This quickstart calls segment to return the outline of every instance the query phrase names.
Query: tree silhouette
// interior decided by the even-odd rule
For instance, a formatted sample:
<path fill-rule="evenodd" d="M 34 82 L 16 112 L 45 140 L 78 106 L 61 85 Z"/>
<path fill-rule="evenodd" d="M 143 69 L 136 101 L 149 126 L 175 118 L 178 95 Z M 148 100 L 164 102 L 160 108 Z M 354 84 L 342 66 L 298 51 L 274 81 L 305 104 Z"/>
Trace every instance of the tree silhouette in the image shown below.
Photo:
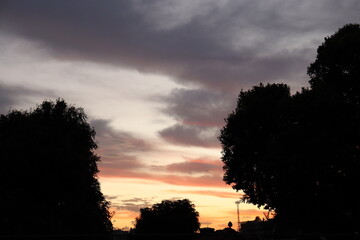
<path fill-rule="evenodd" d="M 100 159 L 93 151 L 98 147 L 94 140 L 95 132 L 86 121 L 86 116 L 83 110 L 69 105 L 64 101 L 59 99 L 55 102 L 45 101 L 34 109 L 29 111 L 12 111 L 6 115 L 0 115 L 0 150 L 1 154 L 0 163 L 0 233 L 13 235 L 20 234 L 76 234 L 105 233 L 112 230 L 112 225 L 110 219 L 111 215 L 108 210 L 109 203 L 104 199 L 97 177 L 98 170 L 97 163 Z"/>
<path fill-rule="evenodd" d="M 245 194 L 244 199 L 254 204 L 276 210 L 278 226 L 281 231 L 335 234 L 353 234 L 360 231 L 358 217 L 360 200 L 356 191 L 360 176 L 360 32 L 360 26 L 356 24 L 349 24 L 340 29 L 333 35 L 327 38 L 319 48 L 316 60 L 308 68 L 311 87 L 291 96 L 288 86 L 281 84 L 261 85 L 240 93 L 236 110 L 229 115 L 219 137 L 223 148 L 222 157 L 225 172 L 224 180 L 238 190 L 243 190 Z"/>
<path fill-rule="evenodd" d="M 277 132 L 285 126 L 288 113 L 290 98 L 290 92 L 288 87 L 283 84 L 269 84 L 265 86 L 262 84 L 248 91 L 241 91 L 238 100 L 237 107 L 234 112 L 230 114 L 226 120 L 226 125 L 221 131 L 220 141 L 222 142 L 223 150 L 223 155 L 222 159 L 225 164 L 224 167 L 225 172 L 224 179 L 227 183 L 234 183 L 234 189 L 242 189 L 245 193 L 245 199 L 260 206 L 265 205 L 271 208 L 276 207 L 276 193 L 275 189 L 278 183 L 275 178 L 281 163 L 275 163 L 275 160 L 269 161 L 274 153 L 266 150 L 277 148 L 277 137 L 282 134 Z"/>
<path fill-rule="evenodd" d="M 194 233 L 198 231 L 200 226 L 198 219 L 199 213 L 195 210 L 195 206 L 187 199 L 173 201 L 165 200 L 160 203 L 156 204 L 149 208 L 144 208 L 140 209 L 140 216 L 136 218 L 135 232 L 139 240 L 140 239 L 185 239 L 191 239 L 194 235 Z"/>

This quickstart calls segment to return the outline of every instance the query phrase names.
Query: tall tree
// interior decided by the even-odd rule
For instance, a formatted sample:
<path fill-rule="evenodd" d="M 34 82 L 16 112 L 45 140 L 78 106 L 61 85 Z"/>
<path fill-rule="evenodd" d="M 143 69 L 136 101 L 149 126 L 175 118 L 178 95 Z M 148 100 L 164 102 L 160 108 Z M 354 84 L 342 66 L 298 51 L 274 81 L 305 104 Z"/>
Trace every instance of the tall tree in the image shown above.
<path fill-rule="evenodd" d="M 55 102 L 45 101 L 34 109 L 29 111 L 11 111 L 8 115 L 0 115 L 0 229 L 0 233 L 13 235 L 20 234 L 99 234 L 106 233 L 112 230 L 111 216 L 108 203 L 101 192 L 97 176 L 98 171 L 97 162 L 101 159 L 93 152 L 97 147 L 95 140 L 95 132 L 86 121 L 87 117 L 82 109 L 70 106 L 64 101 L 59 99 Z"/>
<path fill-rule="evenodd" d="M 156 204 L 149 208 L 144 208 L 140 210 L 140 216 L 136 218 L 135 232 L 138 239 L 187 239 L 191 239 L 198 230 L 199 230 L 200 224 L 198 220 L 199 214 L 195 209 L 195 205 L 187 199 L 173 201 L 165 200 L 160 203 Z"/>
<path fill-rule="evenodd" d="M 360 230 L 358 218 L 359 212 L 359 196 L 356 191 L 360 177 L 360 49 L 360 26 L 356 24 L 349 24 L 340 29 L 333 35 L 327 38 L 319 48 L 316 60 L 308 68 L 311 87 L 291 96 L 286 85 L 279 84 L 261 85 L 248 91 L 242 91 L 239 96 L 237 107 L 228 117 L 219 137 L 223 148 L 224 180 L 238 190 L 243 190 L 245 194 L 244 198 L 251 203 L 273 209 L 277 212 L 278 227 L 284 230 L 317 233 L 341 233 L 352 234 Z"/>
<path fill-rule="evenodd" d="M 288 112 L 290 99 L 290 92 L 288 86 L 281 84 L 269 84 L 265 86 L 262 84 L 248 91 L 241 91 L 238 99 L 237 106 L 234 112 L 230 114 L 226 120 L 226 126 L 222 129 L 220 138 L 223 148 L 223 158 L 225 172 L 224 179 L 228 184 L 234 184 L 233 187 L 238 190 L 242 189 L 245 193 L 245 199 L 260 206 L 265 205 L 269 208 L 276 208 L 276 196 L 274 196 L 277 182 L 278 170 L 281 159 L 275 163 L 274 158 L 276 143 L 284 128 L 289 114 Z"/>

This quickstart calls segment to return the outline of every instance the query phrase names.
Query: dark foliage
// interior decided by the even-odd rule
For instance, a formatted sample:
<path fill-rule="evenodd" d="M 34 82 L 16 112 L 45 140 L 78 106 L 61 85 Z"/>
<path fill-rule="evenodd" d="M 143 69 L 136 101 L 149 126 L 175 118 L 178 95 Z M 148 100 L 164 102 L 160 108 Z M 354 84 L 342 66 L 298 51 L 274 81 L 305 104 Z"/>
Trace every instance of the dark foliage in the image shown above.
<path fill-rule="evenodd" d="M 82 109 L 67 105 L 62 99 L 55 102 L 44 101 L 41 105 L 30 111 L 12 111 L 8 114 L 0 116 L 0 231 L 0 235 L 37 235 L 102 234 L 112 231 L 112 225 L 110 219 L 111 215 L 108 210 L 108 203 L 101 192 L 97 176 L 98 171 L 97 164 L 99 157 L 92 152 L 98 147 L 94 140 L 95 132 L 86 121 L 86 116 Z"/>
<path fill-rule="evenodd" d="M 154 205 L 150 208 L 144 208 L 140 210 L 140 216 L 136 218 L 135 233 L 138 239 L 189 239 L 193 238 L 195 233 L 199 230 L 200 224 L 198 220 L 199 215 L 194 206 L 188 199 L 174 201 L 166 200 Z"/>
<path fill-rule="evenodd" d="M 238 190 L 243 190 L 245 194 L 244 199 L 254 204 L 275 210 L 278 230 L 284 232 L 331 234 L 353 234 L 360 231 L 358 216 L 360 199 L 357 191 L 360 180 L 360 25 L 350 24 L 340 29 L 333 35 L 327 38 L 319 48 L 316 60 L 308 68 L 311 88 L 291 96 L 288 86 L 281 84 L 260 85 L 248 91 L 243 91 L 239 94 L 237 109 L 226 118 L 226 125 L 221 131 L 220 140 L 223 148 L 224 180 Z"/>

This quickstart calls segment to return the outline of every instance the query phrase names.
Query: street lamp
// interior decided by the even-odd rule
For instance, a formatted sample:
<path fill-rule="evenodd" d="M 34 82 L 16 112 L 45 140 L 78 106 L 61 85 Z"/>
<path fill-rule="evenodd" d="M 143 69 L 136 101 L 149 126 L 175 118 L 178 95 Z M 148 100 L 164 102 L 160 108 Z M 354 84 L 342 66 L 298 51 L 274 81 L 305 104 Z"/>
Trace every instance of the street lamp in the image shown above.
<path fill-rule="evenodd" d="M 240 233 L 241 225 L 240 220 L 239 209 L 239 205 L 241 201 L 239 200 L 234 203 L 237 205 L 237 211 L 238 225 L 238 230 Z"/>

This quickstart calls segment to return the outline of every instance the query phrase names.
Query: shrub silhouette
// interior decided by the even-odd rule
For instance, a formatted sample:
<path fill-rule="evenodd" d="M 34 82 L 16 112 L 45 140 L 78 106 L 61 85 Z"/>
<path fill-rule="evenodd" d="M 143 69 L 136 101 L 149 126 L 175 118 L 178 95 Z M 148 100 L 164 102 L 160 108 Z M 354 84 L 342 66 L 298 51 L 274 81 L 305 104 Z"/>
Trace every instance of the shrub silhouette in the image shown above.
<path fill-rule="evenodd" d="M 199 215 L 194 205 L 187 199 L 173 201 L 165 200 L 160 203 L 156 204 L 149 208 L 144 208 L 140 210 L 140 216 L 136 218 L 135 233 L 139 239 L 151 239 L 151 237 L 155 237 L 157 239 L 191 239 L 199 229 L 200 225 L 198 218 Z"/>

